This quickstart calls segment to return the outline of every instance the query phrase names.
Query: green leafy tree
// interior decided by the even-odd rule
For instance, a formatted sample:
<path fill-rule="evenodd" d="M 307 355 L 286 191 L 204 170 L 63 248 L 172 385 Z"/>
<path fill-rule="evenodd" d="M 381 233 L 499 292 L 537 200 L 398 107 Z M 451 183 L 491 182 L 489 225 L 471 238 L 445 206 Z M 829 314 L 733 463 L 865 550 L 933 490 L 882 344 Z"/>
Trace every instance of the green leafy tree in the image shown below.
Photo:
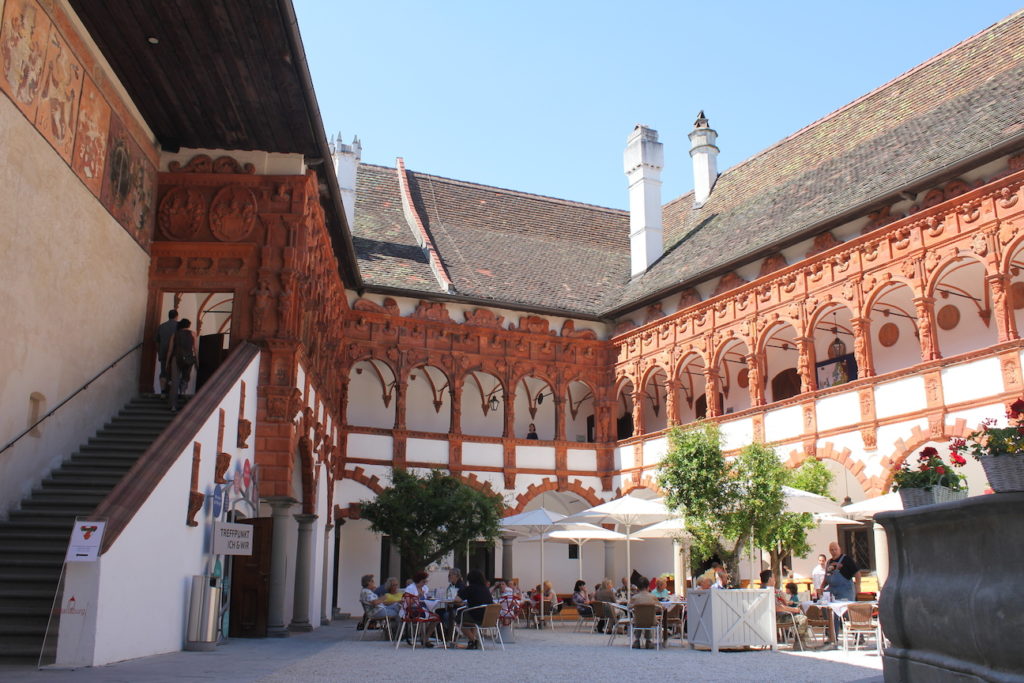
<path fill-rule="evenodd" d="M 407 578 L 416 572 L 439 560 L 457 548 L 465 548 L 469 542 L 480 539 L 493 542 L 500 534 L 500 521 L 504 508 L 502 497 L 474 489 L 457 478 L 436 469 L 421 477 L 405 470 L 393 470 L 392 485 L 380 493 L 375 500 L 361 502 L 361 515 L 370 521 L 372 530 L 389 536 L 400 552 L 403 578 Z"/>
<path fill-rule="evenodd" d="M 807 513 L 791 513 L 783 512 L 771 523 L 760 528 L 760 532 L 755 539 L 756 545 L 769 551 L 771 567 L 776 576 L 780 576 L 781 560 L 787 555 L 804 557 L 812 550 L 807 541 L 807 533 L 816 526 L 812 515 Z M 832 472 L 819 460 L 811 457 L 804 460 L 800 467 L 790 470 L 784 470 L 784 485 L 832 498 L 829 491 L 833 476 Z"/>
<path fill-rule="evenodd" d="M 732 568 L 736 568 L 738 559 L 753 540 L 783 512 L 784 502 L 781 488 L 786 476 L 785 470 L 773 449 L 759 443 L 746 446 L 732 461 L 726 459 L 721 449 L 722 437 L 717 425 L 708 423 L 688 430 L 675 427 L 669 431 L 669 448 L 659 470 L 659 484 L 667 492 L 666 503 L 670 508 L 681 510 L 686 516 L 687 528 L 693 537 L 692 547 L 696 558 L 717 555 Z"/>

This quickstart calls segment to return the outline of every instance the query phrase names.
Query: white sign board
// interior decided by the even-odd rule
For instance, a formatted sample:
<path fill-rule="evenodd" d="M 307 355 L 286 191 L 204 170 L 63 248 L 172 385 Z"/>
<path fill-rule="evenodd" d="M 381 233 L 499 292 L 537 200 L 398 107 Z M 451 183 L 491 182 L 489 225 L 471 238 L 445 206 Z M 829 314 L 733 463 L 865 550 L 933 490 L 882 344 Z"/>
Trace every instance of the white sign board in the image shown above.
<path fill-rule="evenodd" d="M 213 534 L 213 555 L 241 555 L 248 556 L 252 554 L 253 532 L 253 526 L 245 524 L 240 524 L 221 522 L 215 522 Z"/>
<path fill-rule="evenodd" d="M 105 526 L 105 521 L 89 521 L 77 520 L 74 524 L 66 555 L 65 562 L 97 562 Z"/>

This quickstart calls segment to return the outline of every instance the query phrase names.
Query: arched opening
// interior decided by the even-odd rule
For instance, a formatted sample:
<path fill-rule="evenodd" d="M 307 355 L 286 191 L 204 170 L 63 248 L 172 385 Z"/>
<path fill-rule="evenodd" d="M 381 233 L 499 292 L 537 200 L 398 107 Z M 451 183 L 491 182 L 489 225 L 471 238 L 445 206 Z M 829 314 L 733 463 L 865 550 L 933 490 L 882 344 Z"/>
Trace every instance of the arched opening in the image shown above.
<path fill-rule="evenodd" d="M 722 414 L 729 414 L 747 409 L 751 406 L 749 387 L 749 371 L 746 359 L 749 354 L 749 349 L 745 343 L 736 338 L 726 342 L 719 354 L 719 360 L 717 368 L 721 395 Z"/>
<path fill-rule="evenodd" d="M 920 344 L 918 339 L 917 318 L 910 287 L 900 282 L 895 282 L 888 285 L 875 297 L 870 309 L 872 358 L 878 375 L 912 366 L 920 362 L 921 357 Z"/>
<path fill-rule="evenodd" d="M 631 438 L 634 434 L 635 428 L 633 417 L 633 398 L 634 388 L 631 380 L 625 379 L 620 384 L 617 391 L 615 406 L 616 428 L 616 438 L 619 440 Z"/>
<path fill-rule="evenodd" d="M 668 417 L 667 394 L 668 390 L 667 381 L 668 377 L 666 372 L 659 367 L 649 373 L 643 386 L 642 395 L 644 416 L 643 421 L 645 433 L 657 432 L 666 428 L 668 424 Z"/>
<path fill-rule="evenodd" d="M 515 420 L 514 433 L 517 438 L 536 438 L 542 440 L 553 440 L 555 436 L 555 403 L 553 390 L 545 380 L 531 376 L 525 376 L 517 383 L 515 394 Z M 530 430 L 531 424 L 535 429 Z"/>
<path fill-rule="evenodd" d="M 464 377 L 461 401 L 461 433 L 469 435 L 499 437 L 503 436 L 505 403 L 508 397 L 500 380 L 494 375 L 481 371 L 471 371 Z"/>
<path fill-rule="evenodd" d="M 780 323 L 767 330 L 762 342 L 762 355 L 764 359 L 765 373 L 769 389 L 765 398 L 768 403 L 784 400 L 800 394 L 802 386 L 798 368 L 800 357 L 800 351 L 796 341 L 797 335 L 795 328 L 789 323 Z"/>
<path fill-rule="evenodd" d="M 406 408 L 406 422 L 408 429 L 415 431 L 445 433 L 449 431 L 451 416 L 451 387 L 447 375 L 437 367 L 426 365 L 411 370 L 408 374 Z"/>
<path fill-rule="evenodd" d="M 844 306 L 838 305 L 823 308 L 812 328 L 816 360 L 815 369 L 818 390 L 842 384 L 857 379 L 858 369 L 854 352 L 854 337 L 851 311 Z"/>
<path fill-rule="evenodd" d="M 568 383 L 566 394 L 565 411 L 566 439 L 581 442 L 596 442 L 596 433 L 594 403 L 594 393 L 591 387 L 583 382 L 575 380 Z"/>
<path fill-rule="evenodd" d="M 30 429 L 29 435 L 33 437 L 37 437 L 41 436 L 41 427 L 37 424 L 42 418 L 46 411 L 46 398 L 41 392 L 31 392 L 29 399 L 29 409 L 27 423 L 26 427 Z"/>
<path fill-rule="evenodd" d="M 1009 260 L 1008 273 L 1010 277 L 1010 283 L 1007 295 L 1007 305 L 1014 320 L 1018 338 L 1024 333 L 1024 296 L 1024 242 L 1021 242 Z"/>
<path fill-rule="evenodd" d="M 986 270 L 982 263 L 973 258 L 964 256 L 955 260 L 945 268 L 935 282 L 932 293 L 934 300 L 936 340 L 941 357 L 947 357 L 996 344 L 998 338 L 997 326 L 993 317 L 991 297 L 985 282 Z"/>
<path fill-rule="evenodd" d="M 705 365 L 702 357 L 696 353 L 691 353 L 684 358 L 680 364 L 676 376 L 678 385 L 677 394 L 677 401 L 680 423 L 684 425 L 706 416 L 706 398 L 704 402 L 704 413 L 698 416 L 697 411 L 697 399 L 703 397 L 706 389 Z"/>
<path fill-rule="evenodd" d="M 397 384 L 394 372 L 388 364 L 378 359 L 369 359 L 354 363 L 350 372 L 349 389 L 349 397 L 346 417 L 348 424 L 355 426 L 394 428 L 396 406 L 395 391 Z"/>

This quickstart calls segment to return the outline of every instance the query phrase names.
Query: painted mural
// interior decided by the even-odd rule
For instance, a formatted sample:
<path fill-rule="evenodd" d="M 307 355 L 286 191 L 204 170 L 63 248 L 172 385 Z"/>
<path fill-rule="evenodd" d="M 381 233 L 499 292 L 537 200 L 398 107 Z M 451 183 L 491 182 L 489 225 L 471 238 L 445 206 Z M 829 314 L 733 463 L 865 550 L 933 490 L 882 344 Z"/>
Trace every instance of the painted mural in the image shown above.
<path fill-rule="evenodd" d="M 0 87 L 110 213 L 142 247 L 148 249 L 153 234 L 156 167 L 97 85 L 96 75 L 102 83 L 107 76 L 88 73 L 72 46 L 83 51 L 82 41 L 69 40 L 60 30 L 71 31 L 66 17 L 58 14 L 51 16 L 34 0 L 2 0 L 3 18 L 0 27 Z M 61 12 L 56 6 L 43 4 L 53 12 Z"/>

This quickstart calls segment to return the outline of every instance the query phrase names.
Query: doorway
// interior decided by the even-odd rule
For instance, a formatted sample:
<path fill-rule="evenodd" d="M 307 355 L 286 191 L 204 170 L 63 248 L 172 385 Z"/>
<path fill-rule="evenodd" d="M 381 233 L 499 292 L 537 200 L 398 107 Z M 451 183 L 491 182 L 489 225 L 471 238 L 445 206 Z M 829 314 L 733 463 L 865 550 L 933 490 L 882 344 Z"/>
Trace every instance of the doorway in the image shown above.
<path fill-rule="evenodd" d="M 265 517 L 239 520 L 240 523 L 249 524 L 254 527 L 253 538 L 253 551 L 251 556 L 232 556 L 229 637 L 254 638 L 264 638 L 267 634 L 273 533 L 272 518 Z"/>

